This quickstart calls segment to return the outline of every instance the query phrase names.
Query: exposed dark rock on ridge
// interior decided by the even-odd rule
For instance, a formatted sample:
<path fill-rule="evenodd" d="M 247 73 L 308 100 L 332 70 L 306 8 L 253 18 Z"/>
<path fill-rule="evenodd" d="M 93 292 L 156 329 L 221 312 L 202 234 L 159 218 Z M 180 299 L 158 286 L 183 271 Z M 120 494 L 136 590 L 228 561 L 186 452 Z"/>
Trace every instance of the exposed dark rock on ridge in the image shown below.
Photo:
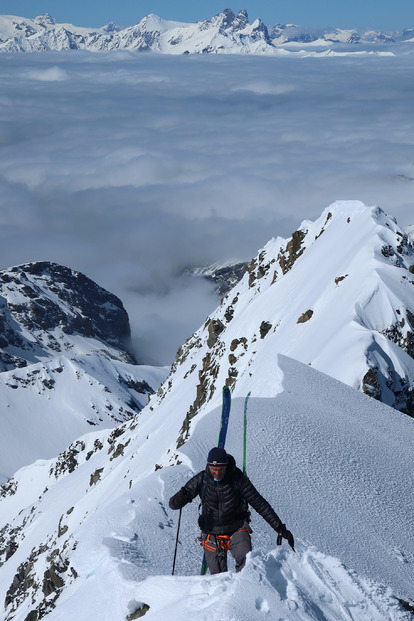
<path fill-rule="evenodd" d="M 98 347 L 103 355 L 120 359 L 132 363 L 136 362 L 132 354 L 127 351 L 126 344 L 130 336 L 130 329 L 128 315 L 119 299 L 79 272 L 50 262 L 35 262 L 14 267 L 0 272 L 0 371 L 11 370 L 59 353 L 76 353 L 76 345 L 72 337 L 79 336 L 98 341 Z"/>

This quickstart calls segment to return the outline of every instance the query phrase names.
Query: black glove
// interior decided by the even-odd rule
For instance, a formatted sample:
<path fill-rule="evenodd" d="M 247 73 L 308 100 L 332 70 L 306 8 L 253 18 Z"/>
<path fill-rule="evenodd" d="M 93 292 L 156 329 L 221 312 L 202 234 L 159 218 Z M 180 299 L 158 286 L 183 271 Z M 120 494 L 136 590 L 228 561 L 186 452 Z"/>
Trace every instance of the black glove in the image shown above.
<path fill-rule="evenodd" d="M 183 486 L 175 495 L 170 498 L 169 503 L 169 507 L 174 510 L 177 510 L 182 508 L 192 500 L 190 495 L 187 490 Z"/>
<path fill-rule="evenodd" d="M 281 545 L 282 543 L 282 539 L 287 539 L 288 543 L 294 552 L 295 551 L 294 544 L 294 538 L 292 533 L 288 530 L 286 528 L 285 524 L 281 524 L 281 525 L 278 530 L 277 545 Z"/>

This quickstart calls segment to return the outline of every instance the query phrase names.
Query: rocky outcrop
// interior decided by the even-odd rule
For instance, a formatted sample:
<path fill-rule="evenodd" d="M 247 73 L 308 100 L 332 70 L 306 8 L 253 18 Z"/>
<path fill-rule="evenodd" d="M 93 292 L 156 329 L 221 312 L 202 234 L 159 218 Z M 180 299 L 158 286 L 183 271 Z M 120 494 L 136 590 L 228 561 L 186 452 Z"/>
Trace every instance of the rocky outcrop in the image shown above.
<path fill-rule="evenodd" d="M 271 323 L 266 321 L 262 321 L 262 322 L 259 329 L 260 333 L 260 338 L 263 339 L 268 333 L 272 327 L 272 325 Z"/>
<path fill-rule="evenodd" d="M 305 312 L 298 318 L 297 322 L 298 324 L 302 323 L 305 323 L 310 320 L 313 315 L 313 310 L 309 309 Z"/>
<path fill-rule="evenodd" d="M 307 232 L 302 230 L 297 230 L 299 231 L 294 232 L 290 240 L 283 251 L 279 254 L 278 259 L 279 264 L 283 274 L 286 274 L 293 266 L 296 261 L 301 255 L 304 252 L 305 248 L 302 244 Z"/>
<path fill-rule="evenodd" d="M 213 320 L 209 322 L 208 328 L 208 332 L 209 336 L 207 342 L 207 347 L 212 348 L 217 341 L 218 338 L 225 328 L 224 324 L 220 320 L 216 319 L 218 320 Z"/>

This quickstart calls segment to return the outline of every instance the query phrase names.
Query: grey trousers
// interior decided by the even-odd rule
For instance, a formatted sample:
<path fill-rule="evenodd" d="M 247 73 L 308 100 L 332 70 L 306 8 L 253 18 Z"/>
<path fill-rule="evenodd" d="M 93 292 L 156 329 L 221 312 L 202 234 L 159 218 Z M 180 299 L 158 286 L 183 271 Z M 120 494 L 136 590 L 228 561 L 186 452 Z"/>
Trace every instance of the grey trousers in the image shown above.
<path fill-rule="evenodd" d="M 242 529 L 233 534 L 230 538 L 229 545 L 229 550 L 236 562 L 236 573 L 242 570 L 246 562 L 246 554 L 252 550 L 250 533 L 245 529 Z M 219 545 L 214 535 L 210 535 L 208 542 L 208 547 L 213 549 L 204 548 L 207 565 L 211 574 L 219 573 L 227 571 L 227 551 Z M 203 541 L 206 541 L 208 535 L 203 534 Z"/>

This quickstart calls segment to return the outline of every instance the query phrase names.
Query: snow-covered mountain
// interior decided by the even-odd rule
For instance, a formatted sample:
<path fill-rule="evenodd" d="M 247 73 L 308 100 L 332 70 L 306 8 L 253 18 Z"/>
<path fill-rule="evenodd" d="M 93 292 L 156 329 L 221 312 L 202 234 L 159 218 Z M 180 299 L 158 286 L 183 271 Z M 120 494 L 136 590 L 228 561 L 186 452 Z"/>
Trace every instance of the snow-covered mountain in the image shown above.
<path fill-rule="evenodd" d="M 334 44 L 381 44 L 394 43 L 402 41 L 410 41 L 414 39 L 414 29 L 405 29 L 401 31 L 382 31 L 358 29 L 342 29 L 338 28 L 330 29 L 311 29 L 291 24 L 283 25 L 279 23 L 269 28 L 269 36 L 273 45 L 279 46 L 285 44 L 296 44 L 305 45 L 330 46 Z"/>
<path fill-rule="evenodd" d="M 80 273 L 49 262 L 38 262 L 18 266 L 0 272 L 0 391 L 2 402 L 2 414 L 0 418 L 0 480 L 5 480 L 21 467 L 41 458 L 50 458 L 66 448 L 68 444 L 94 427 L 111 428 L 129 419 L 146 405 L 148 398 L 165 378 L 166 370 L 137 365 L 133 355 L 127 351 L 130 332 L 128 316 L 120 300 Z"/>
<path fill-rule="evenodd" d="M 227 296 L 201 329 L 188 340 L 179 353 L 175 366 L 187 365 L 203 351 L 203 365 L 193 367 L 198 370 L 198 396 L 188 414 L 189 419 L 219 386 L 226 384 L 238 392 L 240 386 L 247 391 L 252 372 L 261 376 L 267 397 L 273 396 L 271 376 L 267 368 L 269 351 L 281 353 L 301 361 L 410 415 L 414 415 L 414 252 L 412 240 L 378 207 L 369 208 L 357 201 L 344 201 L 328 207 L 316 222 L 305 221 L 290 239 L 273 238 L 251 263 L 243 279 Z"/>
<path fill-rule="evenodd" d="M 67 24 L 59 24 L 49 15 L 32 20 L 13 16 L 0 16 L 0 50 L 12 52 L 78 49 L 86 49 L 92 51 L 102 51 L 123 49 L 175 54 L 202 53 L 267 53 L 273 51 L 266 26 L 258 19 L 250 24 L 245 9 L 235 15 L 229 8 L 211 19 L 189 24 L 164 20 L 151 13 L 134 26 L 120 30 L 112 25 L 99 29 L 80 28 Z"/>
<path fill-rule="evenodd" d="M 315 45 L 330 46 L 340 43 L 361 43 L 372 44 L 414 40 L 414 30 L 388 33 L 373 31 L 347 30 L 335 29 L 331 31 L 310 31 L 294 25 L 276 25 L 269 28 L 258 18 L 250 24 L 247 12 L 244 8 L 235 15 L 229 8 L 209 19 L 195 23 L 184 23 L 165 20 L 153 14 L 146 16 L 136 25 L 122 29 L 111 23 L 101 28 L 88 28 L 78 27 L 71 24 L 61 24 L 48 14 L 31 19 L 7 15 L 0 16 L 0 51 L 13 52 L 31 52 L 35 51 L 83 49 L 91 51 L 125 50 L 151 51 L 167 54 L 218 53 L 245 54 L 274 54 L 279 46 L 286 44 Z"/>
<path fill-rule="evenodd" d="M 393 219 L 378 208 L 352 201 L 332 204 L 316 222 L 305 221 L 289 240 L 272 239 L 251 263 L 248 272 L 205 323 L 180 349 L 168 378 L 142 411 L 113 430 L 96 430 L 80 438 L 54 460 L 39 461 L 17 472 L 1 489 L 0 582 L 5 621 L 76 619 L 132 619 L 138 609 L 147 610 L 146 619 L 197 620 L 204 614 L 212 621 L 257 621 L 267 614 L 269 618 L 370 621 L 378 619 L 400 620 L 412 618 L 398 600 L 412 601 L 414 542 L 413 492 L 411 478 L 414 419 L 359 391 L 375 376 L 383 400 L 398 400 L 392 389 L 398 386 L 407 409 L 412 386 L 411 317 L 413 313 L 414 254 L 412 245 Z M 193 540 L 197 535 L 197 502 L 183 509 L 176 577 L 170 575 L 178 516 L 168 508 L 168 499 L 191 474 L 204 467 L 207 450 L 217 442 L 222 385 L 230 385 L 233 399 L 227 447 L 240 463 L 244 396 L 251 391 L 248 412 L 248 475 L 267 498 L 297 538 L 297 553 L 275 547 L 275 533 L 260 519 L 253 517 L 254 550 L 243 573 L 198 578 L 201 552 Z"/>

